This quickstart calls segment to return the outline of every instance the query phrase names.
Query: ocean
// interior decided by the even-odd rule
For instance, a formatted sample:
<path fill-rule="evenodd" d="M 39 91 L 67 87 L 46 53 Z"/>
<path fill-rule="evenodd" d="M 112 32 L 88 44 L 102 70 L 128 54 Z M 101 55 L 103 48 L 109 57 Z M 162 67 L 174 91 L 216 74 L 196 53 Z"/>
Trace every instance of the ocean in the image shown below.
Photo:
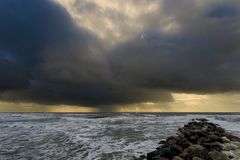
<path fill-rule="evenodd" d="M 162 139 L 175 134 L 178 128 L 195 118 L 206 118 L 224 128 L 235 135 L 240 136 L 240 114 L 221 113 L 214 113 L 208 114 L 200 113 L 196 114 L 190 113 L 0 113 L 0 160 L 86 160 L 132 160 L 134 156 L 138 156 L 154 150 L 158 146 L 158 142 Z"/>

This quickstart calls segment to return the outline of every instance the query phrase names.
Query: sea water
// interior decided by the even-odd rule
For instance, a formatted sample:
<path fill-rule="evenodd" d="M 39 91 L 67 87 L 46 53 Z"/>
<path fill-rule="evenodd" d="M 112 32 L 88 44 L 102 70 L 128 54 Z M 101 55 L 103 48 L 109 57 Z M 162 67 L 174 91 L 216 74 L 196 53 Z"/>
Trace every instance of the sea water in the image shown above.
<path fill-rule="evenodd" d="M 131 160 L 134 156 L 138 156 L 154 150 L 158 146 L 158 142 L 162 139 L 175 134 L 178 128 L 195 118 L 206 118 L 224 128 L 228 131 L 240 136 L 240 114 L 213 114 L 167 113 L 82 113 L 0 113 L 0 160 L 60 160 Z"/>

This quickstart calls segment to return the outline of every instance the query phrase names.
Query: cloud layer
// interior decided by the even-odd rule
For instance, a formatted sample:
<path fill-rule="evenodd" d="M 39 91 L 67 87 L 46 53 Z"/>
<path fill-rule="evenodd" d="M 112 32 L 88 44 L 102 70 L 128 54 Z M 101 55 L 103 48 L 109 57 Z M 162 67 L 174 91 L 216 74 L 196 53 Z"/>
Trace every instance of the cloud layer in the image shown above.
<path fill-rule="evenodd" d="M 55 1 L 47 0 L 35 1 L 1 0 L 0 5 L 0 99 L 5 101 L 24 102 L 31 102 L 43 104 L 68 104 L 107 108 L 115 105 L 150 102 L 162 102 L 173 101 L 171 92 L 210 93 L 229 92 L 234 91 L 239 92 L 240 86 L 240 3 L 233 0 L 227 1 L 220 0 L 206 1 L 198 1 L 182 0 L 177 2 L 172 0 L 151 1 L 143 0 L 136 2 L 135 0 L 110 2 L 106 0 L 76 1 L 63 0 Z"/>

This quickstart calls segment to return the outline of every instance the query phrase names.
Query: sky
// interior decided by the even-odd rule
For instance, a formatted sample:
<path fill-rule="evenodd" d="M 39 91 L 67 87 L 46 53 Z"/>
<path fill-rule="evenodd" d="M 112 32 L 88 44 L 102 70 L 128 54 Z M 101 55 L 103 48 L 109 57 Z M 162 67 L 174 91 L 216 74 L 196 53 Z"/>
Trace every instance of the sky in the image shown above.
<path fill-rule="evenodd" d="M 19 0 L 0 0 L 0 112 L 87 112 L 108 111 L 131 112 L 240 112 L 240 1 L 236 0 L 118 0 L 43 0 L 39 1 Z"/>

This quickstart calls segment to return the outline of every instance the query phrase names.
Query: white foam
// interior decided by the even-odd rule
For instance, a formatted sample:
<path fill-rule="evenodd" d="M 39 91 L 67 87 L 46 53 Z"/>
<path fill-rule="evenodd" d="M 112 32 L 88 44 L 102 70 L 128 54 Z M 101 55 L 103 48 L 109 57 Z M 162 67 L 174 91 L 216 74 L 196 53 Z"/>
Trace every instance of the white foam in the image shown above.
<path fill-rule="evenodd" d="M 144 115 L 130 114 L 121 114 L 108 117 L 94 118 L 93 114 L 78 114 L 80 115 L 72 114 L 9 114 L 1 114 L 0 119 L 0 149 L 1 150 L 7 153 L 14 152 L 12 159 L 19 159 L 24 156 L 33 157 L 36 159 L 48 159 L 52 156 L 55 156 L 55 159 L 70 157 L 70 159 L 96 160 L 105 159 L 113 160 L 124 159 L 128 160 L 133 156 L 138 156 L 153 150 L 157 147 L 159 141 L 170 135 L 175 134 L 176 130 L 194 118 L 207 118 L 213 122 L 218 124 L 230 131 L 240 134 L 240 128 L 239 121 L 235 123 L 234 118 L 238 119 L 240 115 L 220 115 L 224 118 L 216 118 L 216 115 L 190 115 L 172 116 L 149 114 Z M 6 159 L 6 156 L 0 155 L 0 159 Z M 30 147 L 24 150 L 24 148 Z"/>

